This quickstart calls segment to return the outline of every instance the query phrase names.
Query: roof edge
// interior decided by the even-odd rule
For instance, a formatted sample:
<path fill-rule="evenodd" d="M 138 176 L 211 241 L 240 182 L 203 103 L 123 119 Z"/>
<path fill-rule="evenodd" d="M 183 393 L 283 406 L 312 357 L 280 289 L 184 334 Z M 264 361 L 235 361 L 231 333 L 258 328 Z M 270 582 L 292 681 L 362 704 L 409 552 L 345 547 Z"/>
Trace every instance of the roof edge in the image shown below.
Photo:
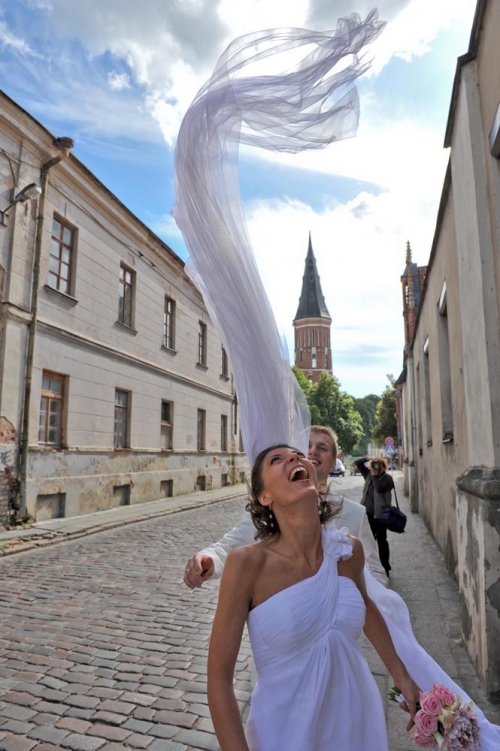
<path fill-rule="evenodd" d="M 445 133 L 444 148 L 449 148 L 451 144 L 458 99 L 462 68 L 476 58 L 479 45 L 479 41 L 484 18 L 488 2 L 488 0 L 478 0 L 474 16 L 469 43 L 469 48 L 467 52 L 458 58 L 456 68 L 452 91 L 449 111 Z"/>

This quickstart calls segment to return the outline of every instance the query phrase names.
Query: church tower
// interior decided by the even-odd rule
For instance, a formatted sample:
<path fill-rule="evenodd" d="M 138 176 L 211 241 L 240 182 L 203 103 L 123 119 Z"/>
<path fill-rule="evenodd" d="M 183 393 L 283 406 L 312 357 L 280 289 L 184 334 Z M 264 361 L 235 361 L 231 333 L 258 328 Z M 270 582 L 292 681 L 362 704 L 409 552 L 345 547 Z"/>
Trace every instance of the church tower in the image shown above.
<path fill-rule="evenodd" d="M 310 381 L 316 383 L 322 372 L 332 373 L 330 334 L 331 320 L 324 298 L 312 246 L 311 237 L 309 233 L 309 244 L 306 259 L 301 294 L 297 311 L 293 323 L 295 334 L 295 365 L 304 371 Z"/>

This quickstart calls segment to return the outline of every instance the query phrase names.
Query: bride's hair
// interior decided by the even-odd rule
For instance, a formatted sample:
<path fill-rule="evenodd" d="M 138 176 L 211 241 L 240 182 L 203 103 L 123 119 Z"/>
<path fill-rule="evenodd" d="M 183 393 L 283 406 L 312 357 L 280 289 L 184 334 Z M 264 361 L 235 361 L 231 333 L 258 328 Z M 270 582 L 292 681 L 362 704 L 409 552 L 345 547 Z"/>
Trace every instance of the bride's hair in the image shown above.
<path fill-rule="evenodd" d="M 259 498 L 264 489 L 262 470 L 264 459 L 270 451 L 279 448 L 294 448 L 286 444 L 278 444 L 262 450 L 256 458 L 252 468 L 249 490 L 249 498 L 245 509 L 251 514 L 252 520 L 256 528 L 255 539 L 262 540 L 279 533 L 280 529 L 276 518 L 269 507 L 261 505 Z M 340 512 L 341 504 L 331 502 L 327 500 L 327 492 L 318 491 L 318 511 L 321 524 L 333 518 Z"/>

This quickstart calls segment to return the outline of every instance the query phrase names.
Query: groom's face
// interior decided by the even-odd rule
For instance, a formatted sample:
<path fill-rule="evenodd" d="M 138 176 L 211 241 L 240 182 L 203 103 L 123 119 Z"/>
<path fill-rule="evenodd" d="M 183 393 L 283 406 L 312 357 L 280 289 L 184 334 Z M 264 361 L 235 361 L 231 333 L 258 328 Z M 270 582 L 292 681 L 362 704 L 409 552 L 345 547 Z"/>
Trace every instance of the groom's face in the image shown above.
<path fill-rule="evenodd" d="M 335 464 L 336 458 L 332 441 L 328 434 L 319 432 L 311 432 L 309 442 L 308 458 L 315 468 L 318 481 L 320 484 L 326 482 L 329 472 Z"/>

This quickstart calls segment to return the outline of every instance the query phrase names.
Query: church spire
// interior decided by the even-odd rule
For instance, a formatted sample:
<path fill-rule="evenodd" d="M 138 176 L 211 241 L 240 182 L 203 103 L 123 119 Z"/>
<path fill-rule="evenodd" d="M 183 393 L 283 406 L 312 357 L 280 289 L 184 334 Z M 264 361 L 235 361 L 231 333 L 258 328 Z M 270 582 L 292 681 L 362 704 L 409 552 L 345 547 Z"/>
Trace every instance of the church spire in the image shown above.
<path fill-rule="evenodd" d="M 309 318 L 323 318 L 332 321 L 326 305 L 322 291 L 320 279 L 317 269 L 316 262 L 312 246 L 311 234 L 309 231 L 309 241 L 302 286 L 302 290 L 296 315 L 294 320 Z"/>

